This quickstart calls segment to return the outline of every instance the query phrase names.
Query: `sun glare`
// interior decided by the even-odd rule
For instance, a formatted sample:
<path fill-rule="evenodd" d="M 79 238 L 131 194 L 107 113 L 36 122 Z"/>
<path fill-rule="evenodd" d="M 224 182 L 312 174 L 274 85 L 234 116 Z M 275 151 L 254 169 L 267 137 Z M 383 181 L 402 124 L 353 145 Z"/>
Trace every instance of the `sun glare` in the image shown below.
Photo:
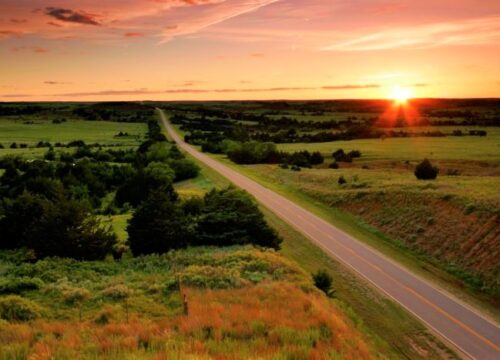
<path fill-rule="evenodd" d="M 394 101 L 400 104 L 403 104 L 407 102 L 407 101 L 411 96 L 411 92 L 409 88 L 407 88 L 399 86 L 395 86 L 392 91 L 391 96 Z"/>

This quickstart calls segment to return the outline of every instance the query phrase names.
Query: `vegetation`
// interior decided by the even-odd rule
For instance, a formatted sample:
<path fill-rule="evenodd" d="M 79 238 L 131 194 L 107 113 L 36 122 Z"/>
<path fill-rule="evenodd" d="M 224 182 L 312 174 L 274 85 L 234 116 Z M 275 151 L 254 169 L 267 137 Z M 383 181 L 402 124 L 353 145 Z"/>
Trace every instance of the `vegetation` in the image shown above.
<path fill-rule="evenodd" d="M 332 285 L 333 281 L 332 277 L 326 270 L 322 269 L 313 274 L 313 278 L 314 284 L 317 288 L 324 292 L 327 296 L 332 297 L 333 297 L 334 292 L 332 288 Z"/>
<path fill-rule="evenodd" d="M 142 359 L 157 357 L 178 358 L 194 357 L 246 359 L 253 356 L 264 358 L 305 358 L 323 356 L 369 359 L 371 350 L 363 336 L 355 329 L 337 306 L 316 290 L 307 274 L 272 250 L 259 250 L 248 247 L 202 248 L 172 251 L 166 254 L 124 259 L 118 262 L 90 262 L 65 259 L 48 259 L 34 263 L 19 264 L 12 260 L 23 255 L 0 252 L 3 276 L 10 279 L 21 276 L 39 278 L 44 283 L 39 289 L 23 291 L 22 295 L 10 295 L 0 298 L 0 339 L 0 358 L 33 358 L 43 356 L 58 358 L 72 357 L 117 359 L 131 356 Z M 184 298 L 188 311 L 184 312 Z"/>
<path fill-rule="evenodd" d="M 415 167 L 415 171 L 414 173 L 418 180 L 435 180 L 439 172 L 438 168 L 432 165 L 428 159 L 425 159 Z"/>

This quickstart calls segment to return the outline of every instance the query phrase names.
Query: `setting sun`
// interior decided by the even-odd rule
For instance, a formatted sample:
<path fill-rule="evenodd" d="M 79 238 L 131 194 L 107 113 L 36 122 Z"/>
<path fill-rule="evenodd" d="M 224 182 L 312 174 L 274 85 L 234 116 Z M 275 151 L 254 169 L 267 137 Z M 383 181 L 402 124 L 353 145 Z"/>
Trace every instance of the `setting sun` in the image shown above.
<path fill-rule="evenodd" d="M 406 103 L 407 101 L 411 96 L 411 92 L 409 88 L 407 88 L 399 86 L 395 86 L 392 91 L 391 96 L 391 97 L 395 102 L 400 103 Z"/>

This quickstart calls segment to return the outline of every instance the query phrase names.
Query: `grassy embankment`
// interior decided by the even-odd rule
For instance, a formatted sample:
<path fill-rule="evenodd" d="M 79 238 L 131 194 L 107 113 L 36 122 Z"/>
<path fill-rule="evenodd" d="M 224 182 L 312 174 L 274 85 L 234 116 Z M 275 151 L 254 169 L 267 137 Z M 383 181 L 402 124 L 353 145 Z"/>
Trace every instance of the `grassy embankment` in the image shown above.
<path fill-rule="evenodd" d="M 327 269 L 334 279 L 335 298 L 334 302 L 348 315 L 353 323 L 369 340 L 377 354 L 391 358 L 455 358 L 454 354 L 419 322 L 399 306 L 381 295 L 366 282 L 360 279 L 342 264 L 325 253 L 302 234 L 286 223 L 266 208 L 261 207 L 267 219 L 279 232 L 284 240 L 281 253 L 300 265 L 304 269 L 311 273 L 320 269 Z M 209 183 L 219 187 L 228 186 L 228 180 L 203 164 L 198 162 L 202 170 L 201 175 L 196 179 L 177 184 L 176 188 L 180 194 L 201 194 L 211 187 Z"/>

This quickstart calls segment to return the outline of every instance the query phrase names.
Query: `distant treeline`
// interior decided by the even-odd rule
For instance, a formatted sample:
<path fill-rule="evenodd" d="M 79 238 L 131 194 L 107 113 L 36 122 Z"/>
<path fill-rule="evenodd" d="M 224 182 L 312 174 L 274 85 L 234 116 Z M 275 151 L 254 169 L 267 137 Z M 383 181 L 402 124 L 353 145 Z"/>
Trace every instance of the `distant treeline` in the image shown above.
<path fill-rule="evenodd" d="M 80 119 L 91 121 L 139 122 L 146 122 L 154 117 L 154 109 L 150 106 L 132 102 L 108 102 L 104 103 L 79 104 L 79 103 L 64 104 L 58 103 L 29 104 L 13 103 L 6 103 L 0 104 L 0 117 L 5 116 L 26 116 L 37 115 L 41 117 L 57 117 L 56 122 L 62 122 L 69 118 Z"/>
<path fill-rule="evenodd" d="M 329 121 L 324 122 L 300 121 L 284 117 L 277 120 L 266 119 L 255 123 L 248 124 L 233 120 L 225 119 L 192 118 L 177 114 L 170 120 L 175 124 L 180 125 L 181 130 L 187 133 L 184 140 L 189 143 L 203 146 L 207 151 L 216 153 L 221 152 L 218 148 L 218 144 L 225 139 L 237 141 L 249 141 L 253 140 L 262 142 L 285 143 L 302 143 L 327 142 L 343 140 L 366 139 L 394 137 L 438 137 L 467 135 L 472 136 L 486 136 L 487 132 L 483 130 L 473 130 L 466 132 L 459 130 L 447 134 L 439 130 L 423 131 L 407 130 L 401 127 L 399 130 L 379 128 L 369 124 L 348 120 L 343 122 Z"/>

